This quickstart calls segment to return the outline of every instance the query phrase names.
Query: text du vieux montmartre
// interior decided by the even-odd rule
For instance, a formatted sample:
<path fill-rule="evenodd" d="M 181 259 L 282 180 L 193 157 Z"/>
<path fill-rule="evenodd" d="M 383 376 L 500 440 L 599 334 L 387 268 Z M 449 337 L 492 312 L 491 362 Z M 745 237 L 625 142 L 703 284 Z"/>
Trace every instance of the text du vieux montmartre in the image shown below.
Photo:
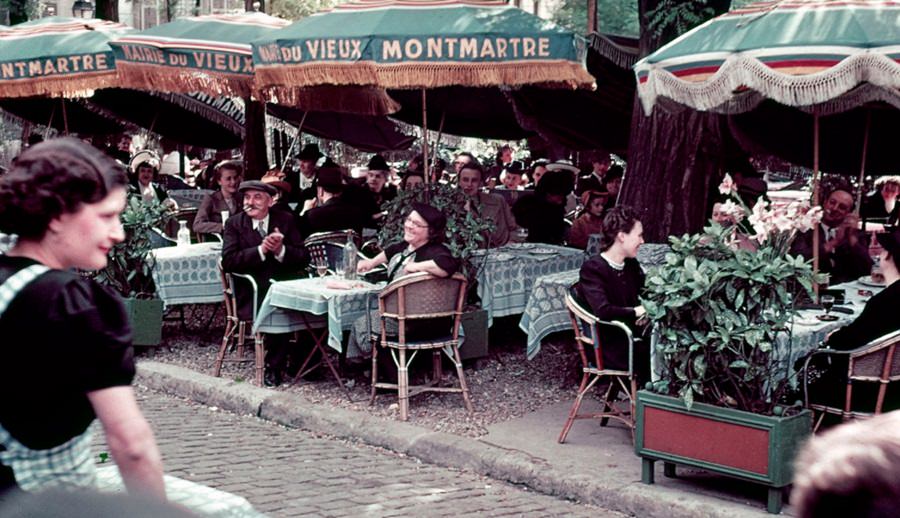
<path fill-rule="evenodd" d="M 547 58 L 551 56 L 549 37 L 488 37 L 484 38 L 436 37 L 429 38 L 387 39 L 376 43 L 373 56 L 365 56 L 365 59 L 386 62 L 423 59 L 472 60 Z M 264 63 L 333 60 L 357 60 L 364 59 L 363 53 L 365 40 L 349 38 L 315 39 L 307 40 L 295 45 L 282 47 L 277 44 L 270 44 L 259 47 L 259 55 Z M 379 54 L 377 43 L 381 44 Z"/>

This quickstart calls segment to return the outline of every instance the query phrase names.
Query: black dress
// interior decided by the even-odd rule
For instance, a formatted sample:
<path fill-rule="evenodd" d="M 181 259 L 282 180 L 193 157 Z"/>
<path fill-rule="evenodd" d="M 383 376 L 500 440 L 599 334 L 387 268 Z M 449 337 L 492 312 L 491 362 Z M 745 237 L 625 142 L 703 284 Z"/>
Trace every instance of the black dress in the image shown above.
<path fill-rule="evenodd" d="M 99 284 L 68 271 L 50 270 L 26 285 L 12 301 L 0 319 L 0 349 L 3 359 L 0 366 L 0 424 L 18 442 L 33 450 L 45 450 L 59 446 L 84 433 L 96 417 L 87 394 L 105 388 L 130 385 L 135 373 L 130 324 L 119 297 Z M 0 256 L 0 284 L 21 269 L 38 263 L 28 258 Z M 3 483 L 3 466 L 0 466 L 0 487 Z"/>
<path fill-rule="evenodd" d="M 605 321 L 621 321 L 631 329 L 635 338 L 642 338 L 645 330 L 636 325 L 635 307 L 640 305 L 639 295 L 644 286 L 645 276 L 637 260 L 632 258 L 626 259 L 621 269 L 615 268 L 601 255 L 597 255 L 584 263 L 581 268 L 577 288 L 578 293 L 594 315 Z M 627 338 L 621 332 L 605 326 L 600 328 L 600 338 L 603 345 L 603 354 L 604 368 L 626 370 L 628 366 Z M 641 382 L 649 378 L 649 347 L 646 339 L 635 343 L 634 371 Z"/>
<path fill-rule="evenodd" d="M 862 312 L 852 323 L 834 332 L 827 341 L 827 346 L 833 349 L 845 351 L 856 349 L 884 335 L 900 329 L 897 309 L 900 305 L 900 282 L 894 282 L 869 300 Z M 828 356 L 820 355 L 815 357 L 811 366 L 812 370 L 810 374 L 812 381 L 809 387 L 810 401 L 842 406 L 847 380 L 848 361 L 846 356 Z M 854 392 L 860 399 L 872 400 L 866 393 L 877 389 L 868 383 L 859 390 L 854 385 Z M 885 411 L 896 407 L 897 401 L 889 396 Z M 896 387 L 889 394 L 896 395 Z"/>

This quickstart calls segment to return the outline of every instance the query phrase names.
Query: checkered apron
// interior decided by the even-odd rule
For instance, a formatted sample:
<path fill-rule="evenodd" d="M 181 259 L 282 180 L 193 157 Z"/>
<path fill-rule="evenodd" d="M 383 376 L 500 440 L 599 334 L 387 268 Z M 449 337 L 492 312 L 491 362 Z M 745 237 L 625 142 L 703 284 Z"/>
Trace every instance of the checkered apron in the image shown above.
<path fill-rule="evenodd" d="M 63 444 L 47 450 L 34 450 L 22 444 L 10 435 L 4 427 L 0 424 L 0 463 L 13 470 L 18 488 L 27 491 L 34 491 L 57 487 L 91 487 L 95 485 L 96 473 L 90 450 L 92 432 L 91 428 Z M 0 317 L 15 297 L 26 285 L 49 269 L 42 265 L 34 265 L 25 268 L 16 273 L 0 286 Z"/>

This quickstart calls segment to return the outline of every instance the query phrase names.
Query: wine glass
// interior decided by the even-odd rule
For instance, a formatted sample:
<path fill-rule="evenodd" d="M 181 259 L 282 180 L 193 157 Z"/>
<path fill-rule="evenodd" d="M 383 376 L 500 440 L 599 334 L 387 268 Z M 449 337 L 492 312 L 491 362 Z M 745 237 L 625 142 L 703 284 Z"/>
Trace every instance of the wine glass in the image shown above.
<path fill-rule="evenodd" d="M 319 277 L 324 277 L 328 272 L 328 265 L 327 260 L 323 257 L 317 257 L 315 260 L 315 268 L 316 272 Z"/>
<path fill-rule="evenodd" d="M 820 297 L 820 302 L 823 307 L 825 311 L 825 317 L 826 319 L 830 318 L 829 315 L 832 308 L 835 302 L 835 297 L 829 294 L 825 294 Z"/>

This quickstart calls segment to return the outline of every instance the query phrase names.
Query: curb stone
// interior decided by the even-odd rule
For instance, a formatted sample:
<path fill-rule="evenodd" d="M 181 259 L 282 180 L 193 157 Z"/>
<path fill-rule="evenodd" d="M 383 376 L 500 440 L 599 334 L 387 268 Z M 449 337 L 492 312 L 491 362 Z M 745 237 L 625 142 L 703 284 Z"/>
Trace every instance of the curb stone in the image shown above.
<path fill-rule="evenodd" d="M 576 474 L 554 467 L 547 462 L 521 451 L 505 448 L 475 439 L 430 430 L 404 422 L 384 420 L 367 414 L 313 403 L 299 396 L 258 387 L 249 383 L 217 378 L 182 367 L 150 361 L 139 361 L 135 382 L 156 391 L 187 398 L 199 403 L 243 415 L 252 415 L 285 426 L 357 441 L 410 456 L 430 464 L 469 471 L 496 479 L 524 485 L 538 492 L 577 501 L 644 518 L 671 518 L 677 516 L 696 518 L 734 518 L 767 516 L 764 512 L 721 499 L 657 485 L 649 486 L 636 481 L 620 481 Z"/>

